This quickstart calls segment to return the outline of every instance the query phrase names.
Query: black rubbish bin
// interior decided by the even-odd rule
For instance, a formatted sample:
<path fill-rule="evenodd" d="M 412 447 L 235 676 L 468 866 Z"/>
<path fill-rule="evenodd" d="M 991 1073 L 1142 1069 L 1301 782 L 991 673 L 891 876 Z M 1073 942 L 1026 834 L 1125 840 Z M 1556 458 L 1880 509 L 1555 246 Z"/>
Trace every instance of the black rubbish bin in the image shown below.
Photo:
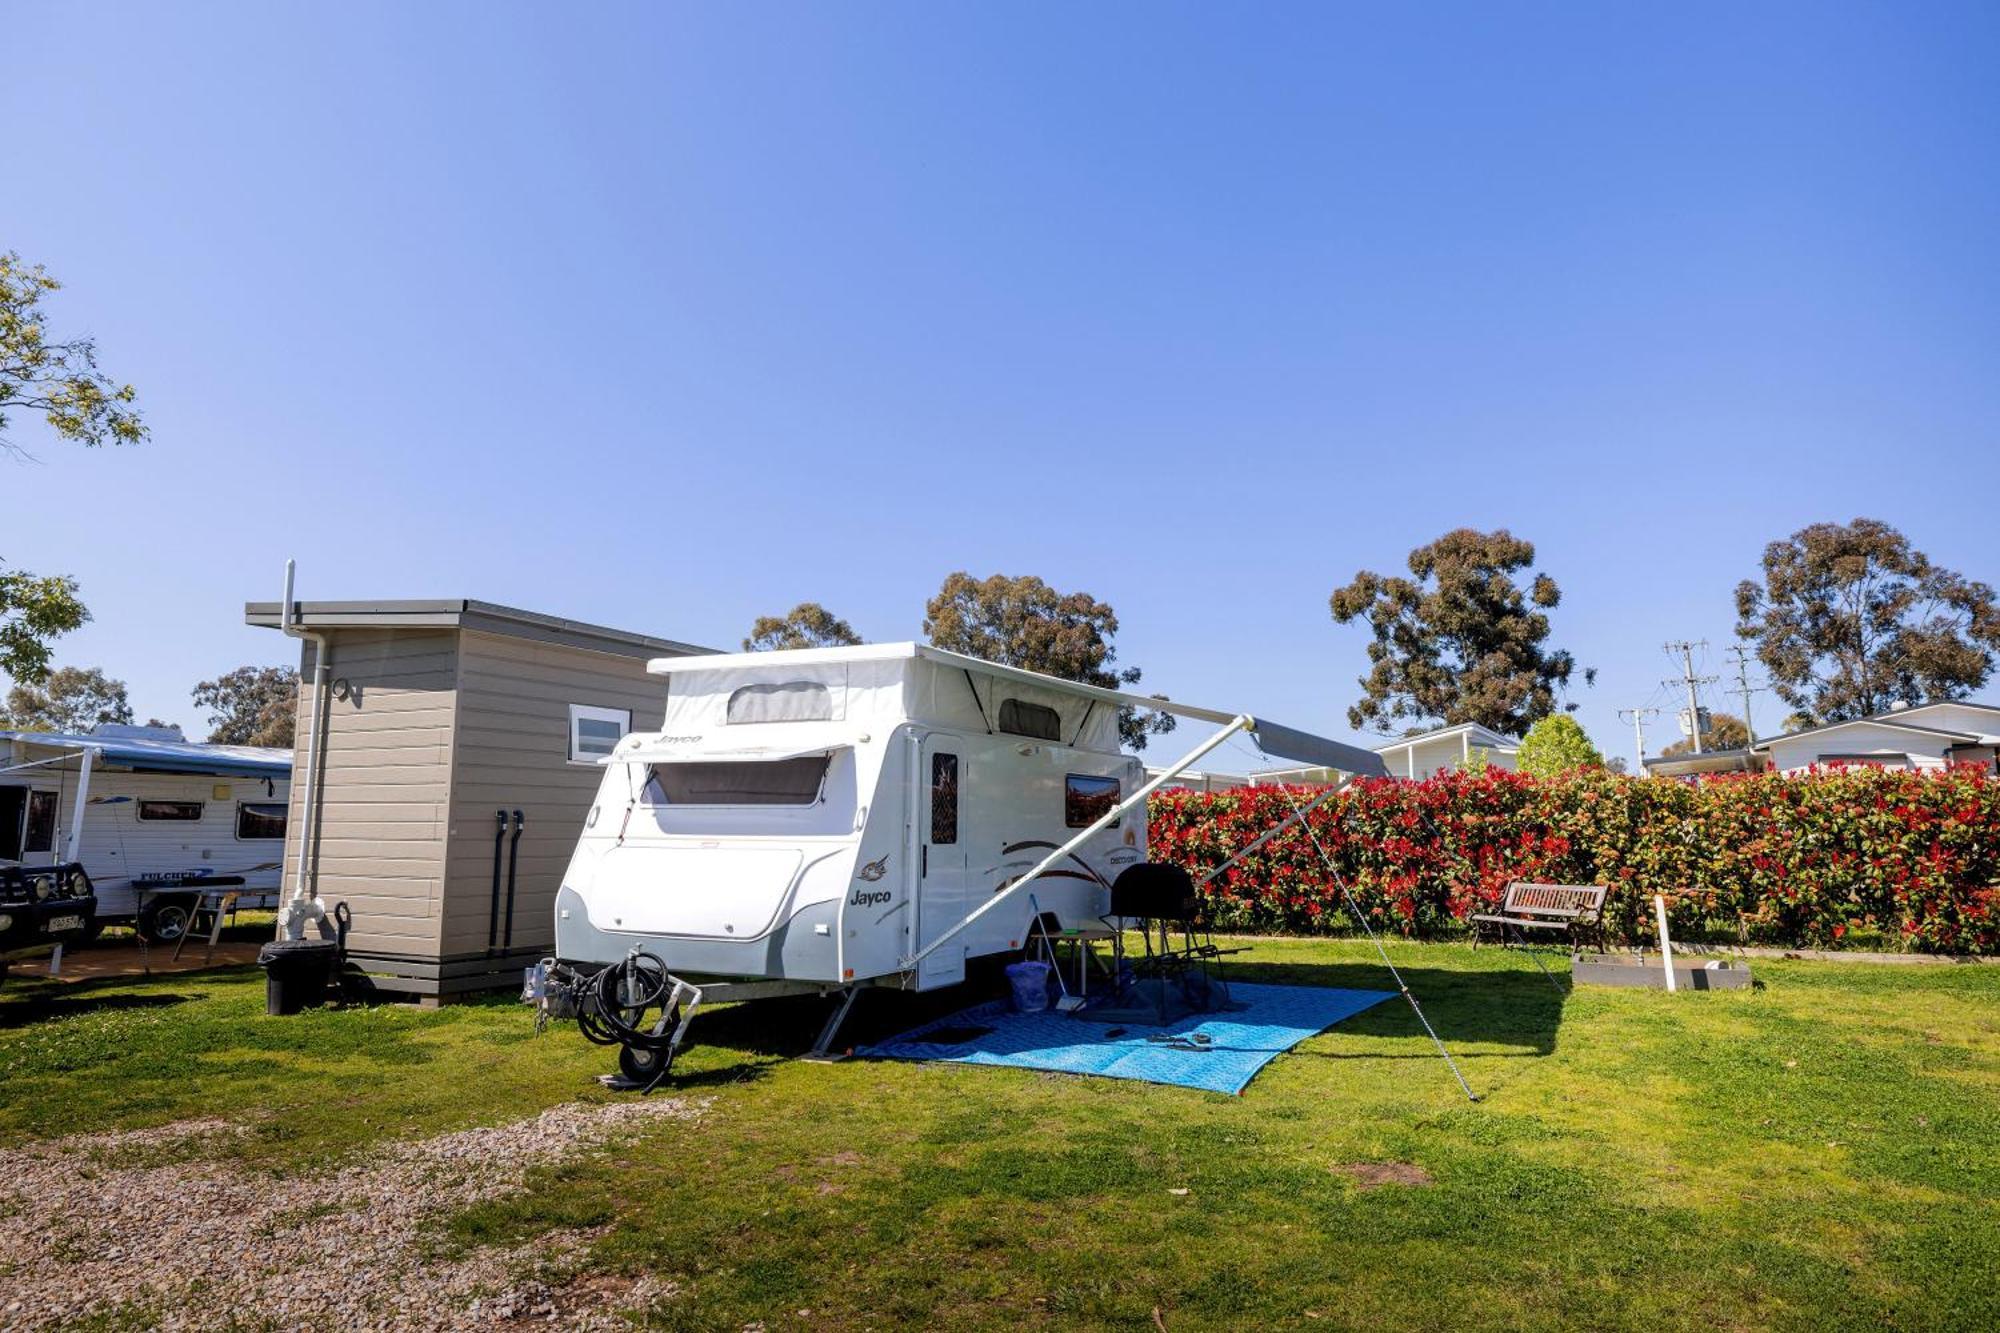
<path fill-rule="evenodd" d="M 338 961 L 339 947 L 335 941 L 303 939 L 272 942 L 263 946 L 258 957 L 258 965 L 265 969 L 267 977 L 267 1015 L 289 1015 L 324 1003 L 330 977 Z"/>

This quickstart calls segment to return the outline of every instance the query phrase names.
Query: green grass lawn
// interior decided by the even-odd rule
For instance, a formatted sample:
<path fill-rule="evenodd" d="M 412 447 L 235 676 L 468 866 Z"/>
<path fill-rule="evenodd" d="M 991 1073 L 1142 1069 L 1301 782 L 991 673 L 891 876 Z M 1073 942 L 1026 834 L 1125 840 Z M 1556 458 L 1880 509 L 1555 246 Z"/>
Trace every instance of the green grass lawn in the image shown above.
<path fill-rule="evenodd" d="M 1379 1005 L 1278 1058 L 1238 1097 L 1109 1080 L 946 1065 L 799 1062 L 825 1006 L 792 1001 L 714 1010 L 697 1019 L 676 1083 L 709 1105 L 700 1120 L 659 1124 L 627 1147 L 535 1175 L 529 1192 L 451 1219 L 440 1243 L 461 1245 L 606 1224 L 595 1258 L 613 1269 L 675 1276 L 685 1292 L 649 1312 L 657 1325 L 695 1328 L 1083 1325 L 1169 1328 L 1567 1326 L 2000 1328 L 2000 967 L 1894 967 L 1758 961 L 1755 993 L 1559 992 L 1519 954 L 1396 944 L 1392 953 L 1483 1100 L 1468 1105 L 1403 1003 Z M 426 1013 L 397 1005 L 264 1018 L 261 975 L 249 970 L 83 989 L 17 981 L 0 993 L 0 1142 L 219 1115 L 252 1131 L 189 1148 L 241 1157 L 247 1169 L 309 1169 L 372 1142 L 524 1117 L 562 1100 L 608 1098 L 592 1079 L 608 1062 L 566 1026 L 536 1039 L 526 1010 L 503 1002 Z M 1380 988 L 1387 981 L 1364 943 L 1262 940 L 1231 972 L 1243 980 Z M 935 1001 L 867 995 L 848 1036 L 866 1041 L 939 1011 Z M 1421 1167 L 1430 1183 L 1364 1189 L 1337 1167 L 1390 1161 Z"/>

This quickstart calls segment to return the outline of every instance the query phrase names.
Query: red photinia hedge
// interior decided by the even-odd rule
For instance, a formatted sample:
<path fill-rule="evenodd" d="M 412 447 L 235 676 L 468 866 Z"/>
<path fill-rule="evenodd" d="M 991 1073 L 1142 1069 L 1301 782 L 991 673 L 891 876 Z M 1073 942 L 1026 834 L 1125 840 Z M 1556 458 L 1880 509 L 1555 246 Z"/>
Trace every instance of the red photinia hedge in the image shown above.
<path fill-rule="evenodd" d="M 1833 944 L 1856 932 L 1889 937 L 1911 949 L 1989 953 L 2000 945 L 2000 781 L 1967 766 L 1935 775 L 1858 768 L 1791 777 L 1768 774 L 1713 779 L 1698 786 L 1584 770 L 1544 781 L 1505 771 L 1447 774 L 1422 782 L 1365 780 L 1278 837 L 1204 889 L 1212 923 L 1229 929 L 1307 931 L 1352 928 L 1314 839 L 1318 840 L 1374 925 L 1410 936 L 1460 933 L 1469 914 L 1496 902 L 1512 880 L 1610 885 L 1606 925 L 1613 939 L 1651 938 L 1651 895 L 1666 894 L 1674 927 L 1694 937 L 1721 934 L 1772 943 Z M 1179 862 L 1199 878 L 1317 793 L 1309 789 L 1253 788 L 1217 793 L 1167 791 L 1150 798 L 1149 839 L 1153 859 Z"/>

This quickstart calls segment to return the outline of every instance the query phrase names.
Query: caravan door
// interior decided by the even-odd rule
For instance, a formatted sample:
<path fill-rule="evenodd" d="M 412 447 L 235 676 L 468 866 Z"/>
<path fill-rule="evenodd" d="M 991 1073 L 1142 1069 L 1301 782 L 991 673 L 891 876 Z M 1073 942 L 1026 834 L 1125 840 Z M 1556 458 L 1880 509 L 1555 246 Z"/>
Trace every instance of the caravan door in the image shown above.
<path fill-rule="evenodd" d="M 973 906 L 967 855 L 960 838 L 961 777 L 966 768 L 962 743 L 953 736 L 937 734 L 925 737 L 920 748 L 920 808 L 916 815 L 920 831 L 919 876 L 916 896 L 918 946 L 920 950 L 960 922 Z M 966 950 L 963 936 L 924 958 L 919 965 L 917 989 L 954 984 L 964 979 Z"/>

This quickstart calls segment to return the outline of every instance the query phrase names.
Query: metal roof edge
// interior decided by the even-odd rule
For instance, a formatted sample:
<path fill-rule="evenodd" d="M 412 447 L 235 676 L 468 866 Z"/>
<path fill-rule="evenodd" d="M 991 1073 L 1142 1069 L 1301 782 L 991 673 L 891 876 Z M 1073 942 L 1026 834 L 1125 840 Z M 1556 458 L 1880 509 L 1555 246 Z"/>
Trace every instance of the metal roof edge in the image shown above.
<path fill-rule="evenodd" d="M 709 654 L 713 650 L 679 641 L 579 621 L 475 599 L 388 599 L 371 601 L 297 601 L 298 626 L 309 629 L 372 628 L 455 628 L 552 643 L 629 657 L 675 656 Z M 257 627 L 282 628 L 278 601 L 245 603 L 245 623 Z"/>
<path fill-rule="evenodd" d="M 1752 748 L 1764 752 L 1773 744 L 1821 734 L 1852 726 L 1871 725 L 1902 731 L 1961 740 L 1979 741 L 1979 733 L 1958 732 L 1897 721 L 1894 714 L 1858 718 L 1824 724 L 1759 740 Z"/>
<path fill-rule="evenodd" d="M 692 671 L 731 670 L 787 664 L 807 666 L 846 662 L 911 659 L 919 655 L 919 646 L 912 641 L 779 650 L 726 652 L 699 649 L 695 653 L 662 657 L 648 663 L 650 673 L 665 675 Z"/>
<path fill-rule="evenodd" d="M 1516 749 L 1521 741 L 1477 722 L 1467 722 L 1447 726 L 1407 736 L 1389 739 L 1379 746 L 1370 746 L 1376 753 L 1450 736 L 1469 731 L 1481 732 L 1503 743 L 1499 746 L 1490 746 L 1485 748 L 1508 750 Z"/>

